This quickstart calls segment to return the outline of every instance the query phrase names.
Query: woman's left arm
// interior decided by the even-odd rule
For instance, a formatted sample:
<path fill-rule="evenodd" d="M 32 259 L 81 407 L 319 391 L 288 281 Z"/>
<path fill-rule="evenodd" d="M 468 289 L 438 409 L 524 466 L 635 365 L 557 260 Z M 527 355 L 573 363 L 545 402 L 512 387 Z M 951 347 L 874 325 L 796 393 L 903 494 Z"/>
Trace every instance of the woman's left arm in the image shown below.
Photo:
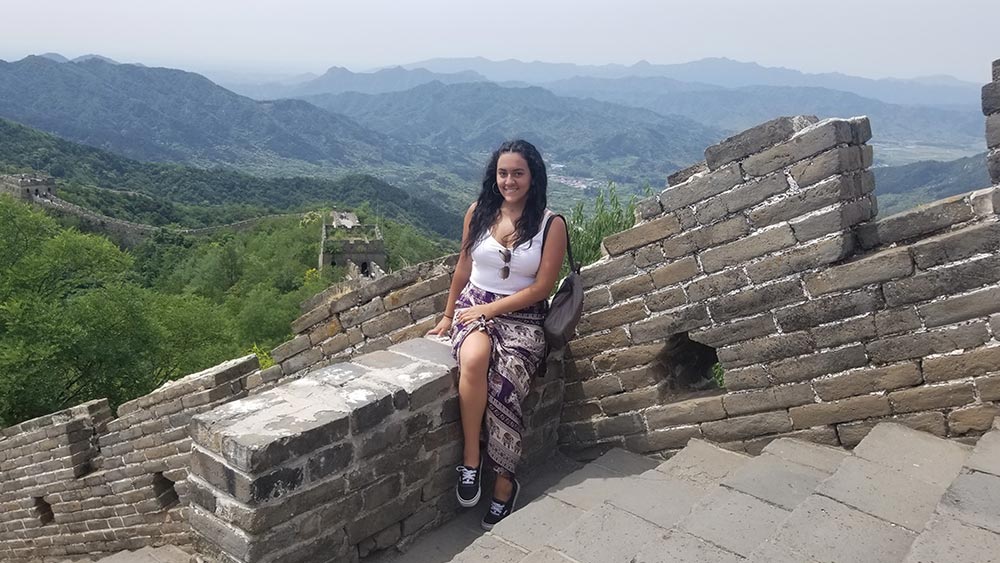
<path fill-rule="evenodd" d="M 462 310 L 456 310 L 456 322 L 468 322 L 483 316 L 489 319 L 527 307 L 549 297 L 558 278 L 565 256 L 567 244 L 567 227 L 562 217 L 554 217 L 546 237 L 538 271 L 534 282 L 527 287 L 513 294 L 488 304 L 479 305 Z"/>

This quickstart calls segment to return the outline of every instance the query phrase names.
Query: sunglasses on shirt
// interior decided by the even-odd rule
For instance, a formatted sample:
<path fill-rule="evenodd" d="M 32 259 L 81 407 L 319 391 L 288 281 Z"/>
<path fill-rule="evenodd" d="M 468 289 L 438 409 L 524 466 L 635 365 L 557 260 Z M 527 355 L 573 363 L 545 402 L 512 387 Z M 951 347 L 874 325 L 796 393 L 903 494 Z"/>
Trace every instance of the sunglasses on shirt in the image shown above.
<path fill-rule="evenodd" d="M 503 248 L 499 250 L 499 251 L 504 262 L 504 266 L 500 270 L 500 279 L 505 280 L 509 277 L 510 271 L 510 263 L 512 254 L 510 249 Z"/>

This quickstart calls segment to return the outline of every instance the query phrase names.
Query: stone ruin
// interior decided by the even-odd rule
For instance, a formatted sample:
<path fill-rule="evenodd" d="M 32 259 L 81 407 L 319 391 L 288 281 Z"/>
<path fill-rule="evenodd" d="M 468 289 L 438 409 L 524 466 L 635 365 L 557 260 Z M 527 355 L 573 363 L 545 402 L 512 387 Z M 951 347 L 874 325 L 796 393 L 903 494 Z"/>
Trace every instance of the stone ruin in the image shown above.
<path fill-rule="evenodd" d="M 30 201 L 53 198 L 57 193 L 55 183 L 51 177 L 28 174 L 18 174 L 16 175 L 0 175 L 0 193 L 6 193 L 19 200 Z"/>
<path fill-rule="evenodd" d="M 377 225 L 364 225 L 354 213 L 334 210 L 329 213 L 329 222 L 324 218 L 321 236 L 319 264 L 319 270 L 332 265 L 347 266 L 347 279 L 351 280 L 360 278 L 375 279 L 382 277 L 388 268 L 385 244 L 380 230 Z"/>
<path fill-rule="evenodd" d="M 890 421 L 961 441 L 970 441 L 988 429 L 1000 406 L 1000 64 L 998 60 L 983 95 L 992 186 L 877 220 L 868 119 L 780 118 L 742 133 L 706 150 L 706 162 L 674 175 L 664 192 L 640 203 L 635 227 L 604 240 L 605 258 L 584 270 L 587 309 L 564 361 L 551 359 L 527 401 L 526 472 L 547 458 L 557 446 L 586 459 L 614 446 L 657 457 L 668 457 L 696 436 L 753 454 L 778 437 L 791 436 L 838 446 L 853 447 L 877 422 Z M 453 363 L 446 343 L 420 337 L 442 312 L 455 256 L 404 269 L 371 282 L 339 284 L 305 303 L 291 340 L 272 351 L 277 364 L 262 370 L 252 355 L 191 375 L 119 407 L 116 419 L 103 399 L 4 429 L 0 441 L 0 559 L 14 562 L 93 555 L 170 543 L 229 562 L 356 561 L 388 546 L 406 547 L 417 535 L 454 517 L 457 508 L 451 490 L 461 449 Z M 723 388 L 712 387 L 712 369 L 722 369 Z"/>

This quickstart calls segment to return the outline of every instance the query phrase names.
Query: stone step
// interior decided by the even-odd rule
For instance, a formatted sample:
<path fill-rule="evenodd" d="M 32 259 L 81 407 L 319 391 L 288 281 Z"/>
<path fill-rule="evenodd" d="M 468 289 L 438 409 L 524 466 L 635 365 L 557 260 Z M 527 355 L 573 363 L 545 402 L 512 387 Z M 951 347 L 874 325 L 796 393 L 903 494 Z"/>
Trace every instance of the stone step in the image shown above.
<path fill-rule="evenodd" d="M 184 551 L 174 546 L 164 546 L 156 548 L 146 547 L 133 551 L 122 551 L 98 560 L 97 563 L 189 563 L 191 559 L 191 555 Z"/>
<path fill-rule="evenodd" d="M 936 507 L 933 517 L 914 542 L 906 558 L 906 563 L 941 563 L 974 561 L 1000 563 L 1000 430 L 993 430 L 981 438 L 956 479 L 952 482 Z"/>
<path fill-rule="evenodd" d="M 775 532 L 751 552 L 748 558 L 749 562 L 790 563 L 868 563 L 876 553 L 878 561 L 895 562 L 903 561 L 912 543 L 931 518 L 935 507 L 949 485 L 959 474 L 971 448 L 893 423 L 883 423 L 876 426 L 855 449 L 852 455 L 844 456 L 832 475 L 817 485 L 814 493 L 805 498 L 785 519 Z"/>
<path fill-rule="evenodd" d="M 615 448 L 554 485 L 543 496 L 520 509 L 495 527 L 491 533 L 478 540 L 463 553 L 461 561 L 483 561 L 488 554 L 491 561 L 561 562 L 568 561 L 603 563 L 618 561 L 627 562 L 643 545 L 659 538 L 686 515 L 697 502 L 717 486 L 718 482 L 744 466 L 751 458 L 693 439 L 688 446 L 668 461 L 662 462 Z"/>

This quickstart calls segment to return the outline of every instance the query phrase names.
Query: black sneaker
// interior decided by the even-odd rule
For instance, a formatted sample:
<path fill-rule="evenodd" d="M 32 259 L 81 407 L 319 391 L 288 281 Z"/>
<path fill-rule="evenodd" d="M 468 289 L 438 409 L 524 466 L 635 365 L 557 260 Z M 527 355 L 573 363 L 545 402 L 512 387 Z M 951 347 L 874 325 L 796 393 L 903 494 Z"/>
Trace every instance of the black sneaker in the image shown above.
<path fill-rule="evenodd" d="M 511 496 L 509 500 L 504 502 L 493 498 L 489 509 L 483 518 L 481 525 L 484 530 L 489 531 L 499 522 L 513 512 L 516 502 L 520 487 L 516 478 L 513 482 L 513 488 Z"/>
<path fill-rule="evenodd" d="M 481 495 L 481 473 L 482 461 L 479 468 L 472 468 L 462 465 L 458 466 L 456 469 L 459 473 L 459 477 L 456 486 L 456 496 L 460 505 L 467 508 L 475 506 L 479 502 Z"/>

